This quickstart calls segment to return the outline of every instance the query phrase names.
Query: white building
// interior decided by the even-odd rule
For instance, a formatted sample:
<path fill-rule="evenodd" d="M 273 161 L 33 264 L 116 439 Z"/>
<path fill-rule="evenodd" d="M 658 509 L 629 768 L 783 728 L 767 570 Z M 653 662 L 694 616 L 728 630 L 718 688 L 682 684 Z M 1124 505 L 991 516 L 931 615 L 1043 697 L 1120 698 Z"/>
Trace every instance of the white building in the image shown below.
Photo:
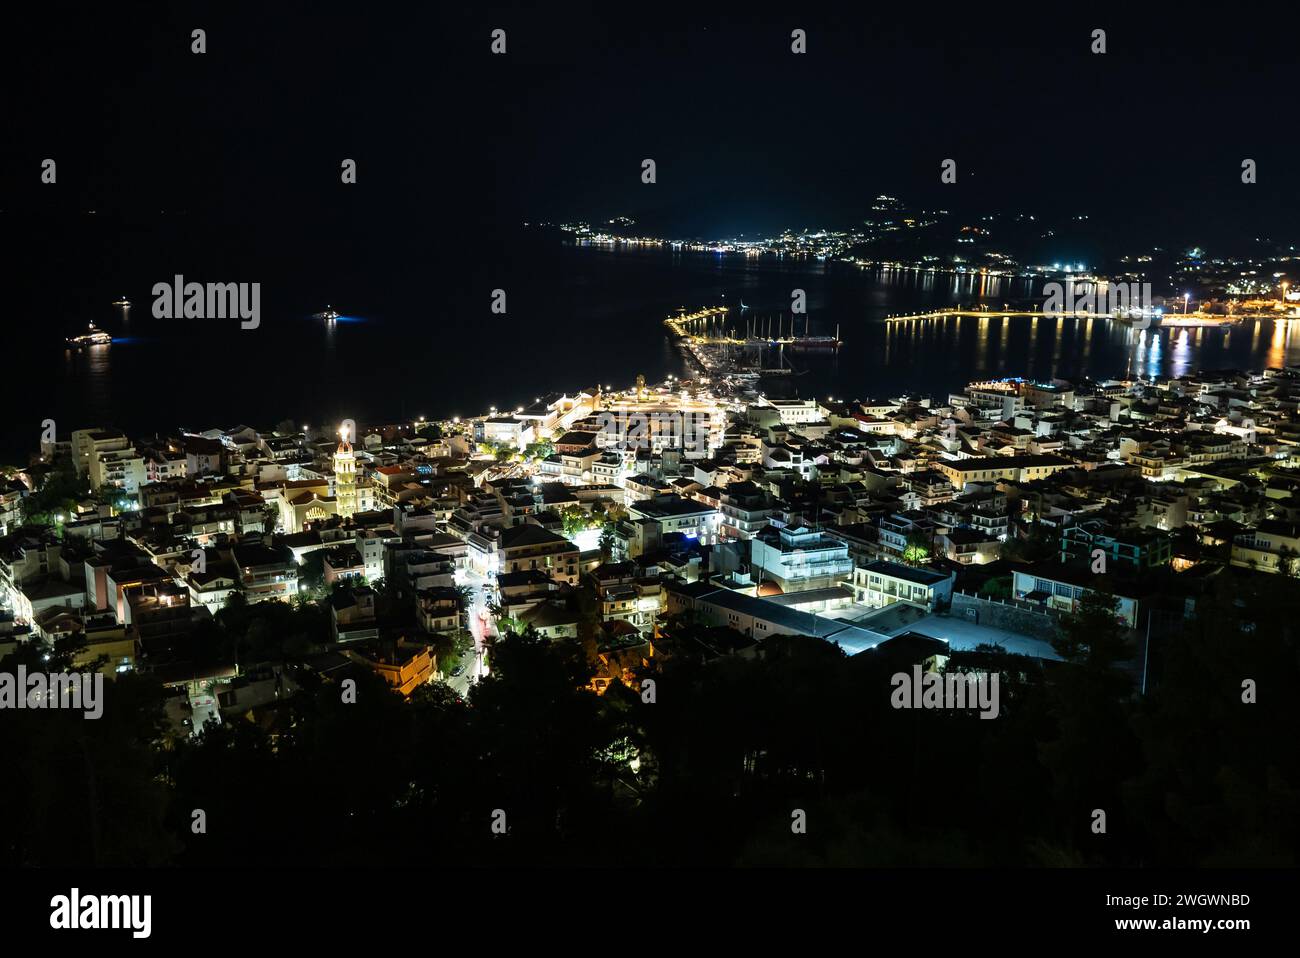
<path fill-rule="evenodd" d="M 826 412 L 815 399 L 770 399 L 767 403 L 776 410 L 783 424 L 792 425 L 816 422 L 826 418 Z"/>
<path fill-rule="evenodd" d="M 777 584 L 783 593 L 825 588 L 847 579 L 854 570 L 846 542 L 804 527 L 786 527 L 765 530 L 753 539 L 751 545 L 751 575 L 756 581 L 769 580 Z"/>
<path fill-rule="evenodd" d="M 124 434 L 118 431 L 99 428 L 77 430 L 72 433 L 72 445 L 74 466 L 79 475 L 89 475 L 96 453 L 127 450 L 131 448 L 131 443 Z"/>
<path fill-rule="evenodd" d="M 130 496 L 135 496 L 147 480 L 147 471 L 144 459 L 129 443 L 126 447 L 118 449 L 96 449 L 91 456 L 89 468 L 89 476 L 92 487 L 97 490 L 107 486 L 116 487 Z"/>
<path fill-rule="evenodd" d="M 535 441 L 534 422 L 512 416 L 491 417 L 482 422 L 482 441 L 490 443 L 499 443 L 521 449 Z"/>
<path fill-rule="evenodd" d="M 901 602 L 931 611 L 950 602 L 956 575 L 952 573 L 945 574 L 930 569 L 914 567 L 887 561 L 876 561 L 854 570 L 852 585 L 856 602 L 874 609 Z"/>
<path fill-rule="evenodd" d="M 716 509 L 696 500 L 674 495 L 661 495 L 651 498 L 632 502 L 628 507 L 629 519 L 634 523 L 641 520 L 655 526 L 655 540 L 661 540 L 663 536 L 672 533 L 680 533 L 689 538 L 697 539 L 703 544 L 709 544 L 717 541 L 721 515 Z"/>

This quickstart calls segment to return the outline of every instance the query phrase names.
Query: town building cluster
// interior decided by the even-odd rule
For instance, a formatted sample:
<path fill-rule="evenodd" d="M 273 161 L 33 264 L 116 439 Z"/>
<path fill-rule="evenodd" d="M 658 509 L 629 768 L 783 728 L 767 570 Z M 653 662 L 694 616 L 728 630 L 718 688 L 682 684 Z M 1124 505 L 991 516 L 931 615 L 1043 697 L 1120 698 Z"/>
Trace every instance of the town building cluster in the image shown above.
<path fill-rule="evenodd" d="M 241 427 L 136 438 L 102 426 L 51 438 L 26 469 L 11 471 L 0 490 L 0 658 L 21 644 L 78 637 L 105 671 L 149 670 L 173 690 L 194 728 L 209 714 L 253 714 L 280 701 L 301 683 L 366 667 L 407 696 L 425 682 L 445 680 L 461 691 L 490 671 L 492 639 L 509 630 L 581 640 L 598 666 L 597 691 L 659 657 L 756 655 L 773 634 L 813 635 L 855 654 L 899 638 L 968 652 L 989 645 L 1050 661 L 1055 624 L 1091 589 L 1109 593 L 1134 640 L 1135 669 L 1151 630 L 1189 616 L 1222 576 L 1300 575 L 1300 369 L 1207 372 L 1170 380 L 1038 382 L 1013 378 L 976 382 L 946 397 L 903 396 L 880 400 L 769 398 L 750 385 L 701 379 L 542 396 L 531 406 L 465 419 L 378 424 L 327 432 Z M 228 608 L 272 601 L 323 610 L 329 633 L 304 643 L 297 672 L 233 658 L 213 663 L 195 655 L 196 637 Z M 46 501 L 56 481 L 78 491 L 65 506 Z"/>

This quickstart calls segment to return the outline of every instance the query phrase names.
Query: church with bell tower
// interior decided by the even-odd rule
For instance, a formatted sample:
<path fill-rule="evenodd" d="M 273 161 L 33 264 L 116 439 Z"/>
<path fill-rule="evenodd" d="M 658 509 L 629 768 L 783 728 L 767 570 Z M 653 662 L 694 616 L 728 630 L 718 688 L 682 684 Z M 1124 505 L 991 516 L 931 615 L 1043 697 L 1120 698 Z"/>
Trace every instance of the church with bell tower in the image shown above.
<path fill-rule="evenodd" d="M 351 517 L 357 510 L 356 469 L 356 457 L 350 441 L 350 426 L 346 423 L 339 428 L 340 442 L 334 456 L 335 494 L 337 515 L 342 518 Z"/>

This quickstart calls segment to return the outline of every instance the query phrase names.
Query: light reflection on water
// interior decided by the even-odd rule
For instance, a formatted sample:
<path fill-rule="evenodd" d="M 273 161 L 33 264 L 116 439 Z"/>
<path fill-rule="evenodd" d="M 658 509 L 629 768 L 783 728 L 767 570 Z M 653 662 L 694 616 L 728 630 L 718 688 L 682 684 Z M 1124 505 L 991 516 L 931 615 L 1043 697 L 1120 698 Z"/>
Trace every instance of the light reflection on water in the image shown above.
<path fill-rule="evenodd" d="M 65 373 L 68 380 L 78 380 L 87 405 L 96 409 L 110 409 L 112 396 L 112 347 L 107 344 L 80 349 L 65 349 Z"/>
<path fill-rule="evenodd" d="M 894 389 L 893 382 L 915 391 L 940 392 L 983 377 L 1019 375 L 1045 379 L 1090 376 L 1096 379 L 1126 377 L 1154 378 L 1184 376 L 1202 369 L 1240 368 L 1257 370 L 1300 362 L 1300 336 L 1292 336 L 1292 322 L 1264 320 L 1250 321 L 1236 328 L 1160 328 L 1142 331 L 1103 318 L 1047 317 L 1004 317 L 992 312 L 986 316 L 968 316 L 893 322 L 867 323 L 847 329 L 835 369 L 837 391 L 850 395 L 870 395 L 863 383 L 875 381 Z M 814 358 L 805 363 L 815 373 L 820 367 Z"/>

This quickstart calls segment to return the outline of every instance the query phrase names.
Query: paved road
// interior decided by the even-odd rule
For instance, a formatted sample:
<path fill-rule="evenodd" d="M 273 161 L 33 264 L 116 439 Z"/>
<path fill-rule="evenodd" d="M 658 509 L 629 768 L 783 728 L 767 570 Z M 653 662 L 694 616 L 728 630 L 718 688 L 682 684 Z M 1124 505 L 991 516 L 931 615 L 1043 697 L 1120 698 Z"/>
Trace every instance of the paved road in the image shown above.
<path fill-rule="evenodd" d="M 494 589 L 491 582 L 473 571 L 459 570 L 456 575 L 457 584 L 471 588 L 471 595 L 467 611 L 469 628 L 474 638 L 474 656 L 463 675 L 449 678 L 447 683 L 462 696 L 467 695 L 469 688 L 485 674 L 484 662 L 485 640 L 489 640 L 496 635 L 495 627 L 487 608 L 490 595 Z"/>

